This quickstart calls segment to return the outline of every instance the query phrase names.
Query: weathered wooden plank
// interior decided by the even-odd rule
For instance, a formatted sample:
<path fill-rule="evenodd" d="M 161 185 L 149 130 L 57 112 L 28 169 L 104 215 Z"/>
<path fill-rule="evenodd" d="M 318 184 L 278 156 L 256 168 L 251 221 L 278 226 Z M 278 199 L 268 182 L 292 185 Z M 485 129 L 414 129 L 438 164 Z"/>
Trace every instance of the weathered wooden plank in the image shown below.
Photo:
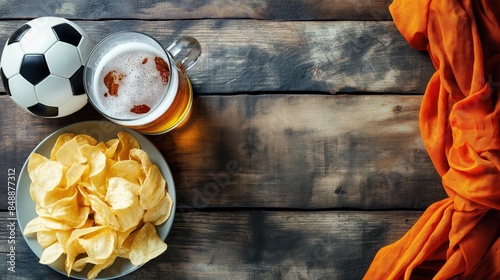
<path fill-rule="evenodd" d="M 96 42 L 115 31 L 132 30 L 144 32 L 154 36 L 167 46 L 178 37 L 188 35 L 197 37 L 203 47 L 203 53 L 198 64 L 189 72 L 196 94 L 220 94 L 240 92 L 286 91 L 305 92 L 326 92 L 330 93 L 347 92 L 403 93 L 422 94 L 434 69 L 427 54 L 412 49 L 402 37 L 392 22 L 322 21 L 300 21 L 286 22 L 247 20 L 195 20 L 173 21 L 88 21 L 78 22 Z M 0 21 L 0 46 L 3 46 L 7 38 L 24 22 L 16 21 Z"/>
<path fill-rule="evenodd" d="M 445 196 L 437 175 L 421 142 L 418 124 L 418 112 L 421 100 L 421 96 L 387 95 L 290 95 L 277 95 L 199 96 L 195 98 L 193 113 L 188 123 L 176 131 L 159 136 L 150 136 L 167 159 L 173 172 L 176 184 L 179 205 L 194 209 L 225 207 L 319 208 L 347 208 L 380 209 L 397 208 L 422 209 Z M 0 105 L 0 116 L 3 126 L 0 140 L 3 144 L 0 149 L 1 167 L 0 181 L 5 182 L 7 169 L 14 168 L 19 171 L 25 159 L 36 144 L 56 129 L 78 121 L 102 118 L 89 106 L 72 116 L 60 119 L 41 119 L 24 113 L 3 96 Z M 6 209 L 7 200 L 1 200 L 1 209 Z M 27 123 L 31 124 L 28 130 L 21 126 Z M 1 188 L 2 195 L 7 190 Z"/>
<path fill-rule="evenodd" d="M 167 157 L 171 156 L 179 185 L 179 195 L 187 205 L 197 208 L 211 205 L 247 207 L 361 208 L 368 209 L 393 208 L 425 208 L 431 203 L 445 196 L 438 177 L 421 143 L 418 125 L 418 112 L 421 98 L 417 96 L 356 96 L 302 95 L 268 96 L 258 96 L 206 97 L 195 106 L 194 115 L 186 127 L 170 135 L 151 137 L 157 143 L 166 143 L 161 149 Z M 236 172 L 231 172 L 236 166 L 240 168 Z"/>
<path fill-rule="evenodd" d="M 150 20 L 220 18 L 232 19 L 241 18 L 282 20 L 391 20 L 388 7 L 392 0 L 347 1 L 341 0 L 324 0 L 320 1 L 306 0 L 297 1 L 281 0 L 250 0 L 236 1 L 232 0 L 204 1 L 167 1 L 161 0 L 133 1 L 84 1 L 72 0 L 58 1 L 54 0 L 38 1 L 20 0 L 22 1 L 6 0 L 0 6 L 0 18 L 31 18 L 49 15 L 59 16 L 74 19 L 87 19 L 91 20 L 110 19 L 145 19 Z"/>
<path fill-rule="evenodd" d="M 155 279 L 162 275 L 174 279 L 276 279 L 361 279 L 378 249 L 400 238 L 422 214 L 418 211 L 380 211 L 370 212 L 342 211 L 314 211 L 310 212 L 284 211 L 255 211 L 235 211 L 185 212 L 177 215 L 171 232 L 166 240 L 170 247 L 166 252 L 123 279 Z M 5 261 L 0 262 L 0 271 L 11 279 L 67 279 L 50 268 L 38 264 L 38 260 L 25 243 L 19 229 L 11 233 L 5 212 L 0 212 L 0 254 L 5 257 L 10 251 L 10 246 L 15 245 L 15 273 L 8 272 L 9 263 Z M 8 244 L 8 240 L 13 233 L 15 244 Z M 34 266 L 39 275 L 32 274 Z"/>

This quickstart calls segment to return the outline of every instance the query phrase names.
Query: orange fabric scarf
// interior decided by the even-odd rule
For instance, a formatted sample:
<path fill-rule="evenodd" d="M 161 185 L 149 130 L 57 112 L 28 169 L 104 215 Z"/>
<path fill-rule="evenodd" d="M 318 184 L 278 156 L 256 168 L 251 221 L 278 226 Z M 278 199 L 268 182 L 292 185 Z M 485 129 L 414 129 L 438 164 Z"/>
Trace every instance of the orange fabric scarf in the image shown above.
<path fill-rule="evenodd" d="M 442 183 L 449 197 L 430 206 L 407 234 L 395 243 L 383 248 L 378 252 L 364 278 L 368 279 L 500 279 L 500 97 L 500 0 L 395 0 L 390 7 L 394 21 L 399 30 L 412 47 L 421 50 L 427 50 L 437 71 L 430 80 L 423 99 L 420 114 L 420 125 L 422 137 L 431 159 L 442 178 Z"/>

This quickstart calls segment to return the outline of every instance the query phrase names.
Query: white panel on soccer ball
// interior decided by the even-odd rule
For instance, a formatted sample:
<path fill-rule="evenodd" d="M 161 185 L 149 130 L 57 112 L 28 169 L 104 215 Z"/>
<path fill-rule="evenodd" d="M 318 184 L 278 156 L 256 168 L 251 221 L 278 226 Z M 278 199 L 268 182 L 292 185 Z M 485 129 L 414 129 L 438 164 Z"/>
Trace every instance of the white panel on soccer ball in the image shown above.
<path fill-rule="evenodd" d="M 44 27 L 34 26 L 26 32 L 19 43 L 21 44 L 21 46 L 25 53 L 38 53 L 43 54 L 53 45 L 58 41 L 56 36 L 52 29 Z"/>
<path fill-rule="evenodd" d="M 36 86 L 36 92 L 39 102 L 45 105 L 57 107 L 67 102 L 72 96 L 72 91 L 70 83 L 68 79 L 52 75 L 41 82 Z"/>
<path fill-rule="evenodd" d="M 1 67 L 3 70 L 6 77 L 9 78 L 19 73 L 20 68 L 22 59 L 24 54 L 19 43 L 13 43 L 13 44 L 6 46 L 3 51 L 0 63 Z"/>
<path fill-rule="evenodd" d="M 63 18 L 57 17 L 53 17 L 47 16 L 49 17 L 42 17 L 36 18 L 30 21 L 29 23 L 31 26 L 46 27 L 52 27 L 52 26 L 68 22 Z"/>
<path fill-rule="evenodd" d="M 85 64 L 91 52 L 95 45 L 95 43 L 91 40 L 86 37 L 82 37 L 82 38 L 79 45 L 78 46 L 78 50 L 80 54 L 80 59 L 81 57 L 82 64 Z"/>
<path fill-rule="evenodd" d="M 26 108 L 34 105 L 38 103 L 37 97 L 35 93 L 35 86 L 34 86 L 20 75 L 17 75 L 9 79 L 9 83 L 10 89 L 12 96 L 11 96 L 21 107 Z"/>
<path fill-rule="evenodd" d="M 81 109 L 82 108 L 86 105 L 88 101 L 87 99 L 88 99 L 86 94 L 82 95 L 73 96 L 69 101 L 66 102 L 66 103 L 59 107 L 59 113 L 58 117 L 62 117 L 68 115 L 69 115 Z"/>
<path fill-rule="evenodd" d="M 48 50 L 45 54 L 46 60 L 51 73 L 52 74 L 64 77 L 69 78 L 80 68 L 82 64 L 80 58 L 79 51 L 73 46 L 62 42 L 58 42 Z"/>

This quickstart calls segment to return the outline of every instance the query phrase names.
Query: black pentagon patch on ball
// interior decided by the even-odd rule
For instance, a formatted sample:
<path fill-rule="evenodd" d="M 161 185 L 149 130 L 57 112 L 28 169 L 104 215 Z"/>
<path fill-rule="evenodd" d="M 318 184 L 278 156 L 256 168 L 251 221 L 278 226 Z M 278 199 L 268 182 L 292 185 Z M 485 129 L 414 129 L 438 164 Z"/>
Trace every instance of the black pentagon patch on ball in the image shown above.
<path fill-rule="evenodd" d="M 31 29 L 31 26 L 27 24 L 24 24 L 24 25 L 17 29 L 10 37 L 8 41 L 7 45 L 9 45 L 13 43 L 20 42 L 20 41 L 26 32 L 30 29 Z"/>
<path fill-rule="evenodd" d="M 54 31 L 57 38 L 61 41 L 72 45 L 76 47 L 77 47 L 81 40 L 82 36 L 74 27 L 67 23 L 63 23 L 52 27 Z"/>
<path fill-rule="evenodd" d="M 50 75 L 50 71 L 47 64 L 44 54 L 25 54 L 21 64 L 20 73 L 24 78 L 32 84 L 36 85 Z"/>
<path fill-rule="evenodd" d="M 6 92 L 10 97 L 11 95 L 10 90 L 7 77 L 5 75 L 2 68 L 0 68 L 0 76 Z"/>
<path fill-rule="evenodd" d="M 58 108 L 41 104 L 42 103 L 39 103 L 27 108 L 29 111 L 36 115 L 44 117 L 56 117 L 58 114 Z"/>
<path fill-rule="evenodd" d="M 73 95 L 81 95 L 85 94 L 85 90 L 83 82 L 83 74 L 84 68 L 82 65 L 70 78 L 70 84 L 72 89 Z"/>

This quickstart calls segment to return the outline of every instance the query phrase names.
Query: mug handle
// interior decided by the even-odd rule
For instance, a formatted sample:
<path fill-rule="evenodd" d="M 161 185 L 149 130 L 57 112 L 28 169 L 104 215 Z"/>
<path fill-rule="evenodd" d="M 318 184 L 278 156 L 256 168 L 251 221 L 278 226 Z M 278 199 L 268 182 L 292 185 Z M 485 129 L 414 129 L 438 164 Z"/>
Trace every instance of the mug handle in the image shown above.
<path fill-rule="evenodd" d="M 186 36 L 187 37 L 182 37 L 170 45 L 167 50 L 172 56 L 172 57 L 175 62 L 175 66 L 179 71 L 185 72 L 195 65 L 199 58 L 201 54 L 201 47 L 199 43 L 195 38 Z"/>

